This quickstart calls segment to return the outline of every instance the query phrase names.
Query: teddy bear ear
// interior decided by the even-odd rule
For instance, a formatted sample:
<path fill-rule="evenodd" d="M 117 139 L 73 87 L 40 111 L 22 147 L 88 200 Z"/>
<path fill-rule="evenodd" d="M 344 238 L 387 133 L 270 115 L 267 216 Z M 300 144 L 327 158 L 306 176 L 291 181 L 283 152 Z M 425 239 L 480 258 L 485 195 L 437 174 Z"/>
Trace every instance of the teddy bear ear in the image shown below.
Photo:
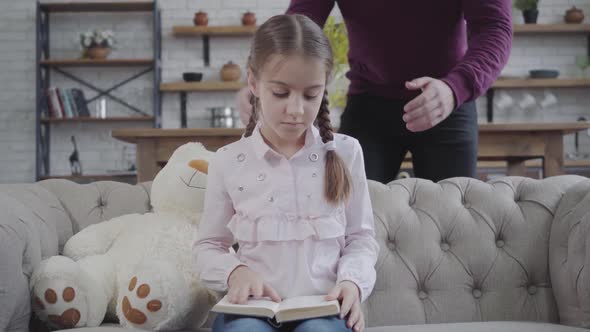
<path fill-rule="evenodd" d="M 205 160 L 192 160 L 189 162 L 189 166 L 205 174 L 208 174 L 208 167 L 209 163 Z"/>

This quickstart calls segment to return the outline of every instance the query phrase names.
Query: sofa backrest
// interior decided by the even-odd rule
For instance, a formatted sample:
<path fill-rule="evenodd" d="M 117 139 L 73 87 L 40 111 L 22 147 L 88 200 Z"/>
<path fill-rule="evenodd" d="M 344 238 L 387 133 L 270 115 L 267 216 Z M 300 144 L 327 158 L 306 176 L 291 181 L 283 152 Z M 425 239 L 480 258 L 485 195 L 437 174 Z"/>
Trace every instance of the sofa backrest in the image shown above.
<path fill-rule="evenodd" d="M 369 186 L 374 211 L 377 240 L 381 247 L 377 267 L 377 281 L 373 292 L 366 302 L 364 308 L 369 326 L 395 325 L 426 323 L 511 320 L 558 322 L 558 312 L 553 294 L 548 263 L 549 237 L 553 217 L 566 190 L 586 178 L 569 175 L 539 180 L 516 177 L 508 177 L 485 183 L 474 179 L 456 178 L 443 181 L 436 184 L 426 180 L 416 179 L 399 180 L 386 185 L 370 181 Z"/>
<path fill-rule="evenodd" d="M 101 181 L 88 184 L 79 184 L 69 181 L 57 179 L 52 179 L 38 182 L 38 184 L 53 193 L 59 200 L 71 220 L 72 228 L 74 234 L 87 227 L 93 224 L 126 214 L 137 213 L 145 213 L 151 210 L 149 193 L 150 195 L 151 182 L 142 183 L 137 185 L 132 185 L 125 183 L 110 181 Z"/>

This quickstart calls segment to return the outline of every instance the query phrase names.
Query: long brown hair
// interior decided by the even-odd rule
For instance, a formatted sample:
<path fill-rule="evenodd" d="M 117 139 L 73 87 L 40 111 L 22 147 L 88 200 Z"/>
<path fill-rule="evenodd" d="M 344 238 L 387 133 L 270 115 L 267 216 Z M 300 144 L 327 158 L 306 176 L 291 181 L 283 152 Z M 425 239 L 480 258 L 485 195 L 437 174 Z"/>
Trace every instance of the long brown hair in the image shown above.
<path fill-rule="evenodd" d="M 292 15 L 281 15 L 273 16 L 258 28 L 253 38 L 248 63 L 248 68 L 257 79 L 264 65 L 272 55 L 301 55 L 320 59 L 324 62 L 326 73 L 326 84 L 330 77 L 333 65 L 333 56 L 330 44 L 322 29 L 310 19 L 303 15 L 296 14 Z M 352 182 L 350 174 L 344 162 L 333 149 L 326 152 L 324 194 L 327 200 L 332 203 L 338 203 L 344 201 L 350 196 L 352 188 Z M 326 88 L 315 122 L 319 129 L 323 142 L 327 143 L 334 140 L 333 130 L 330 120 L 330 112 L 328 106 L 328 93 Z M 246 127 L 245 137 L 251 136 L 258 120 L 259 102 L 257 97 L 252 95 L 250 101 L 252 108 L 252 112 L 249 122 Z"/>

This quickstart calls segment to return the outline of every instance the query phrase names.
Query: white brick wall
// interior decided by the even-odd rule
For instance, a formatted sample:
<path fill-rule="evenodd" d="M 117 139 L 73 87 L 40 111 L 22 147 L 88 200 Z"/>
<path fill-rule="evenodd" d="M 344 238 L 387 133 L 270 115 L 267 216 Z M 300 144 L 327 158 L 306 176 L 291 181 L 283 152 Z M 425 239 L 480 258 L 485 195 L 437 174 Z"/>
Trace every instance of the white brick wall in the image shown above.
<path fill-rule="evenodd" d="M 34 122 L 35 92 L 35 2 L 31 0 L 12 1 L 0 0 L 0 125 L 0 183 L 34 181 L 35 157 L 35 127 Z M 159 0 L 162 11 L 162 43 L 163 81 L 178 81 L 183 71 L 203 71 L 206 79 L 217 79 L 221 65 L 232 60 L 244 68 L 249 44 L 247 38 L 231 37 L 211 37 L 211 66 L 206 69 L 203 64 L 201 38 L 175 38 L 170 31 L 174 25 L 190 25 L 195 12 L 201 9 L 208 12 L 210 25 L 239 24 L 243 12 L 250 10 L 255 12 L 260 23 L 274 14 L 283 13 L 290 0 Z M 51 21 L 51 57 L 76 57 L 79 53 L 76 39 L 79 32 L 94 28 L 114 30 L 119 42 L 118 49 L 113 51 L 112 57 L 151 57 L 151 17 L 147 14 L 126 14 L 89 15 L 53 14 Z M 124 148 L 132 152 L 133 146 L 116 141 L 110 137 L 110 129 L 146 125 L 141 123 L 103 124 L 84 123 L 80 124 L 57 124 L 52 127 L 52 174 L 69 174 L 68 157 L 72 150 L 70 136 L 76 136 L 85 173 L 99 173 L 122 168 L 121 157 Z M 574 56 L 586 51 L 586 37 L 565 35 L 545 36 L 518 35 L 515 39 L 512 56 L 504 74 L 525 75 L 529 69 L 545 67 L 561 70 L 562 77 L 576 77 L 579 72 L 574 64 Z M 559 101 L 558 105 L 545 110 L 529 111 L 513 107 L 496 110 L 496 120 L 516 122 L 548 121 L 574 121 L 579 116 L 584 115 L 590 118 L 590 91 L 581 89 L 553 90 Z M 206 127 L 209 122 L 205 107 L 234 104 L 234 92 L 205 93 L 188 94 L 189 127 Z M 141 108 L 151 111 L 151 73 L 118 90 L 114 94 Z M 561 22 L 564 11 L 572 5 L 580 6 L 590 17 L 590 0 L 542 0 L 540 7 L 540 23 Z M 99 86 L 105 88 L 140 70 L 139 68 L 98 70 L 78 68 L 70 71 Z M 163 94 L 163 127 L 176 129 L 180 122 L 178 93 Z M 529 92 L 540 101 L 545 90 L 512 90 L 507 92 L 517 103 L 525 92 Z M 52 85 L 67 88 L 79 85 L 52 71 Z M 109 115 L 124 115 L 130 112 L 113 101 L 107 99 Z M 485 122 L 485 97 L 478 100 L 480 120 Z M 590 140 L 583 136 L 582 152 L 590 153 Z M 566 152 L 573 151 L 573 134 L 566 138 Z M 515 12 L 515 22 L 522 22 L 520 12 Z M 95 95 L 91 90 L 83 88 L 88 97 Z"/>

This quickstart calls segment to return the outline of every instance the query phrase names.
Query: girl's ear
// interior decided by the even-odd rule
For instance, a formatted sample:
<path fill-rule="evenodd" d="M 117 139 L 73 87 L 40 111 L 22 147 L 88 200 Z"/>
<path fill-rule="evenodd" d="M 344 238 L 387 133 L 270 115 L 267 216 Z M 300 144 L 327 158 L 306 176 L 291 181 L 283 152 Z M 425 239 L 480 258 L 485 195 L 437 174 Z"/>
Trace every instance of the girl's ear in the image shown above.
<path fill-rule="evenodd" d="M 247 77 L 247 83 L 251 93 L 258 98 L 260 94 L 259 93 L 259 88 L 258 83 L 255 76 L 250 68 L 248 68 Z"/>

